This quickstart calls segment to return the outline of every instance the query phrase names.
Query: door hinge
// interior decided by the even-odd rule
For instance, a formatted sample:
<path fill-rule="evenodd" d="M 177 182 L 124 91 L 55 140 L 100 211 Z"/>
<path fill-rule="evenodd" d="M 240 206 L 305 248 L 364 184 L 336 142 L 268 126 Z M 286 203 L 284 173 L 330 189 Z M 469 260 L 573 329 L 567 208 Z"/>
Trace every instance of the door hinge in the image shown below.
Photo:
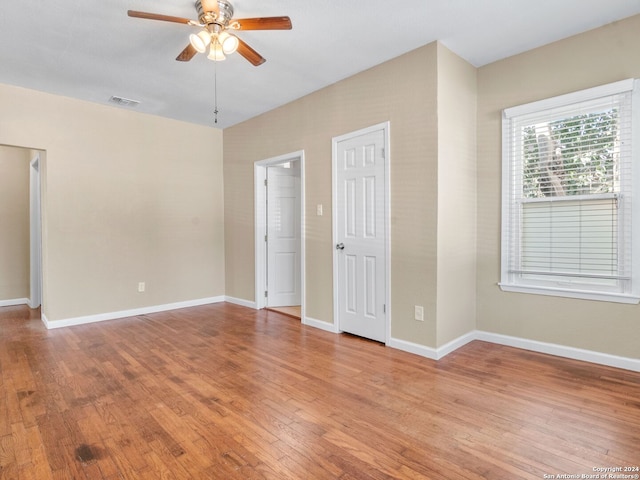
<path fill-rule="evenodd" d="M 383 304 L 383 313 L 386 313 L 386 304 Z"/>
<path fill-rule="evenodd" d="M 264 186 L 267 186 L 267 179 L 265 179 L 264 182 Z"/>
<path fill-rule="evenodd" d="M 268 292 L 266 289 L 264 292 L 264 297 L 266 298 L 268 296 Z"/>
<path fill-rule="evenodd" d="M 382 158 L 385 158 L 385 149 L 383 146 L 381 150 Z"/>
<path fill-rule="evenodd" d="M 266 234 L 264 237 L 264 241 L 267 242 L 268 237 Z"/>

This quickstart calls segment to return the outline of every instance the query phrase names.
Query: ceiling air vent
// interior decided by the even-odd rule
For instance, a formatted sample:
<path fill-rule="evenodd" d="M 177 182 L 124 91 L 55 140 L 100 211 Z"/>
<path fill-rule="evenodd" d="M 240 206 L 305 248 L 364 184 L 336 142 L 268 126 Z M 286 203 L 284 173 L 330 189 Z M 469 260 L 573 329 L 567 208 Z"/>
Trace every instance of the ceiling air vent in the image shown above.
<path fill-rule="evenodd" d="M 136 100 L 135 100 L 117 96 L 112 96 L 109 100 L 110 103 L 113 103 L 120 106 L 127 107 L 136 107 L 141 102 Z"/>

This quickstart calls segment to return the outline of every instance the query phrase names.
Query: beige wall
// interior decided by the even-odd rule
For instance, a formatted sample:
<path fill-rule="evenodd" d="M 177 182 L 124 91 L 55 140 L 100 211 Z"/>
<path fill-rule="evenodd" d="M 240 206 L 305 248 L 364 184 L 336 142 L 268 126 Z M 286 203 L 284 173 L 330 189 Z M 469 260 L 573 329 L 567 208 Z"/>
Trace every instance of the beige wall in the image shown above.
<path fill-rule="evenodd" d="M 477 80 L 475 68 L 440 44 L 438 48 L 438 183 L 437 256 L 437 345 L 441 346 L 475 329 L 476 289 L 476 125 Z"/>
<path fill-rule="evenodd" d="M 30 150 L 0 145 L 0 301 L 9 300 L 28 299 L 30 295 L 30 224 L 29 210 Z"/>
<path fill-rule="evenodd" d="M 481 330 L 634 358 L 640 358 L 640 306 L 503 292 L 497 286 L 500 274 L 501 147 L 500 114 L 504 108 L 632 77 L 640 77 L 640 15 L 480 68 L 478 72 L 478 272 L 478 326 Z"/>
<path fill-rule="evenodd" d="M 306 172 L 306 312 L 308 317 L 333 323 L 332 223 L 331 148 L 333 137 L 390 120 L 391 234 L 391 337 L 433 347 L 438 343 L 436 332 L 441 314 L 443 324 L 454 322 L 452 328 L 447 327 L 443 339 L 472 330 L 475 323 L 475 207 L 473 199 L 475 195 L 475 69 L 435 42 L 328 87 L 280 108 L 224 131 L 226 265 L 227 295 L 254 301 L 254 249 L 253 164 L 257 161 L 299 150 L 305 150 Z M 463 238 L 456 236 L 461 230 L 453 228 L 453 222 L 443 222 L 443 241 L 456 240 L 462 251 L 462 257 L 455 260 L 455 269 L 468 267 L 456 293 L 451 277 L 446 275 L 447 284 L 438 295 L 438 263 L 446 264 L 455 258 L 446 250 L 440 259 L 438 252 L 439 154 L 451 161 L 444 174 L 448 184 L 456 174 L 457 166 L 465 168 L 464 180 L 458 187 L 469 201 L 456 218 L 466 223 Z M 462 111 L 445 113 L 449 128 L 444 134 L 447 139 L 462 120 L 467 137 L 453 148 L 438 150 L 438 118 L 440 114 L 439 100 Z M 444 57 L 442 67 L 454 82 L 440 97 L 438 91 L 439 55 Z M 425 322 L 414 321 L 414 305 L 424 305 Z M 441 212 L 446 215 L 461 204 L 457 200 Z M 325 216 L 316 216 L 316 204 L 323 204 Z M 464 95 L 456 97 L 453 85 L 464 87 Z M 452 190 L 441 195 L 448 202 L 455 194 Z M 460 308 L 459 294 L 470 300 Z M 450 303 L 439 311 L 437 305 L 439 301 Z"/>
<path fill-rule="evenodd" d="M 0 143 L 46 150 L 43 208 L 44 314 L 52 321 L 224 295 L 224 249 L 222 151 L 222 131 L 138 113 L 125 109 L 103 106 L 0 84 Z M 137 293 L 137 283 L 146 281 L 147 292 Z"/>

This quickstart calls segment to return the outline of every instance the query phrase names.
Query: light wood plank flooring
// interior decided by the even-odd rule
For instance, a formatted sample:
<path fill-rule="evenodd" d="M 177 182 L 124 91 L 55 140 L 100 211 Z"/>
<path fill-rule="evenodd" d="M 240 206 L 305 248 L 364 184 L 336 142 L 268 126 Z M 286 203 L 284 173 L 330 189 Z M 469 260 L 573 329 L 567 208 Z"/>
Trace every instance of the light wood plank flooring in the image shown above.
<path fill-rule="evenodd" d="M 540 479 L 563 474 L 594 474 L 594 468 L 634 466 L 640 464 L 640 374 L 475 341 L 437 362 L 348 335 L 336 335 L 306 326 L 284 315 L 222 303 L 164 313 L 47 331 L 35 313 L 24 307 L 0 307 L 0 478 L 23 479 L 396 479 Z"/>

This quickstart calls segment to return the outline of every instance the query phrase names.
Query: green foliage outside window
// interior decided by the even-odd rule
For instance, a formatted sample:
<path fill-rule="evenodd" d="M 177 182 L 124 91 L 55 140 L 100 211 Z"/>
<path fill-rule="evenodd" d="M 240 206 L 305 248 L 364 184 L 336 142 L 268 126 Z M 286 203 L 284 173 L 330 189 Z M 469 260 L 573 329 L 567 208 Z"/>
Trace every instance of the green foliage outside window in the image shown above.
<path fill-rule="evenodd" d="M 523 198 L 613 193 L 617 192 L 618 174 L 617 167 L 619 154 L 618 109 L 576 116 L 542 124 L 528 126 L 523 128 L 524 167 L 523 172 Z"/>

